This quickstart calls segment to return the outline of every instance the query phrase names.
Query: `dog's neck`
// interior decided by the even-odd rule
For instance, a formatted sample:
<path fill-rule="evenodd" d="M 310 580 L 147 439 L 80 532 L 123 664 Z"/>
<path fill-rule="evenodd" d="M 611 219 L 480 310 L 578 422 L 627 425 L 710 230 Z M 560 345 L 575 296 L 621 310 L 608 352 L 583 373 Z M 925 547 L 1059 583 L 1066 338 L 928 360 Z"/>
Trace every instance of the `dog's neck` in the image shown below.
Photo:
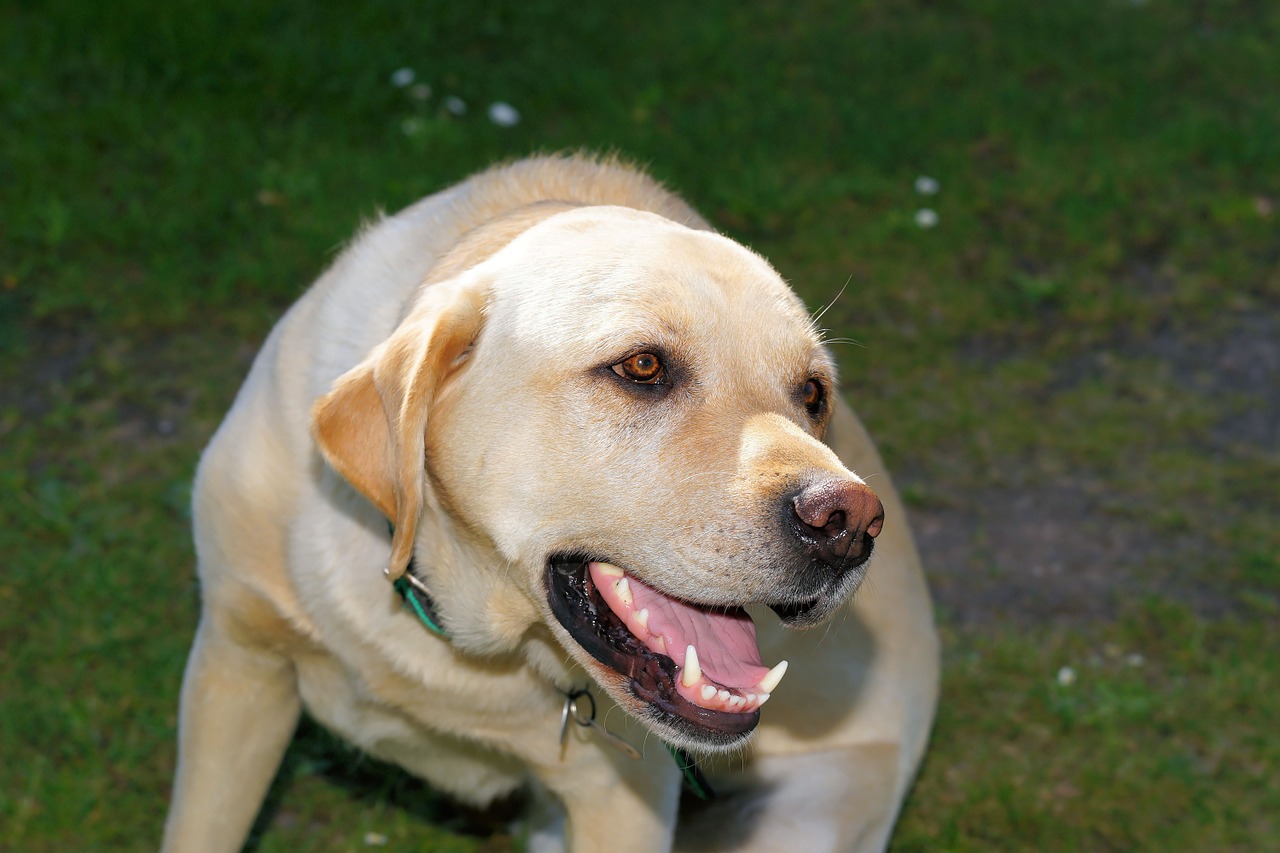
<path fill-rule="evenodd" d="M 426 612 L 418 617 L 421 622 L 424 615 L 447 635 L 453 646 L 466 653 L 489 657 L 520 655 L 530 628 L 538 623 L 538 613 L 531 599 L 515 584 L 511 583 L 513 568 L 494 551 L 492 544 L 482 540 L 466 525 L 458 523 L 446 512 L 429 504 L 418 521 L 415 557 L 407 574 L 414 577 L 408 583 Z M 551 679 L 560 686 L 565 679 Z"/>
<path fill-rule="evenodd" d="M 568 687 L 557 683 L 557 688 L 565 697 L 565 702 L 560 737 L 563 744 L 571 724 L 592 728 L 607 745 L 622 752 L 632 758 L 641 758 L 641 753 L 624 740 L 608 732 L 597 720 L 596 699 L 589 687 Z M 426 585 L 416 574 L 416 561 L 411 559 L 404 575 L 394 581 L 394 588 L 427 631 L 447 641 L 452 639 L 440 618 L 434 599 Z M 692 756 L 683 750 L 664 743 L 680 771 L 686 788 L 697 798 L 707 800 L 714 798 L 714 792 Z M 583 714 L 584 699 L 589 702 L 589 713 Z M 551 677 L 551 681 L 555 683 L 566 679 Z"/>

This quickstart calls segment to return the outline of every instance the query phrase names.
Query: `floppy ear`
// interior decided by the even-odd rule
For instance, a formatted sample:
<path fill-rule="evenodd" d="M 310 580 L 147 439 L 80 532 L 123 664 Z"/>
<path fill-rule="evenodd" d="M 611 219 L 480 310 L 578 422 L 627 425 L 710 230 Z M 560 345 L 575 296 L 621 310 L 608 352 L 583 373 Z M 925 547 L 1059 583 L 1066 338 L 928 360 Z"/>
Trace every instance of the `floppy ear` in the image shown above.
<path fill-rule="evenodd" d="M 365 360 L 337 380 L 333 389 L 314 404 L 312 411 L 312 434 L 326 462 L 395 524 L 387 575 L 392 581 L 402 576 L 411 558 L 417 522 L 424 504 L 425 436 L 429 408 L 438 388 L 454 362 L 474 340 L 480 329 L 486 291 L 474 278 L 467 276 L 425 287 L 410 314 L 387 340 L 374 349 Z"/>

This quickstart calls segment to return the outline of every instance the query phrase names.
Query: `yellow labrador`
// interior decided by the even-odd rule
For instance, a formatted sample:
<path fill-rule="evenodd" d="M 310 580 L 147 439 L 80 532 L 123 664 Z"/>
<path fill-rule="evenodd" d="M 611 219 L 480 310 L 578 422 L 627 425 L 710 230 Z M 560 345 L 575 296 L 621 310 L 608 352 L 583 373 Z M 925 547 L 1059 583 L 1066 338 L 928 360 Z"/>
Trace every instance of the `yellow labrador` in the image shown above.
<path fill-rule="evenodd" d="M 835 366 L 803 306 L 765 260 L 715 232 L 682 200 L 624 164 L 584 157 L 539 157 L 492 169 L 368 227 L 275 327 L 198 468 L 193 515 L 204 608 L 182 687 L 179 764 L 164 844 L 169 851 L 239 850 L 303 709 L 371 755 L 397 763 L 462 801 L 480 805 L 524 785 L 532 790 L 531 848 L 584 850 L 882 850 L 926 744 L 936 700 L 938 658 L 930 602 L 904 512 L 871 441 L 836 391 Z M 681 795 L 685 780 L 708 802 Z"/>

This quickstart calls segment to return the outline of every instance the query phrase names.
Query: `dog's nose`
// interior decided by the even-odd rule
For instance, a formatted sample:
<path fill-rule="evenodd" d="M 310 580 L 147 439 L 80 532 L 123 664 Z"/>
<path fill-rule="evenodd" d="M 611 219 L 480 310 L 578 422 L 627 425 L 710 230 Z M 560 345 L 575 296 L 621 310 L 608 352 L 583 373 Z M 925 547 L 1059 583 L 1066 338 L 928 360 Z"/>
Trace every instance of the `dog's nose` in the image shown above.
<path fill-rule="evenodd" d="M 807 486 L 792 499 L 794 517 L 800 524 L 792 526 L 798 537 L 813 556 L 834 569 L 847 569 L 862 564 L 870 555 L 874 539 L 883 529 L 884 511 L 881 501 L 867 485 L 846 479 L 832 479 Z"/>

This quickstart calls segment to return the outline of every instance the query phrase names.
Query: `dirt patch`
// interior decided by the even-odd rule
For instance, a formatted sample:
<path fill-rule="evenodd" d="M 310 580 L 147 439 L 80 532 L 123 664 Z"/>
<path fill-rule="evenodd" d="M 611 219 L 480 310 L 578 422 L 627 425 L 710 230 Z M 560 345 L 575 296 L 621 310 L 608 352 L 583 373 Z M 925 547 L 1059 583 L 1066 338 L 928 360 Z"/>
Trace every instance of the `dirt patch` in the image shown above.
<path fill-rule="evenodd" d="M 1224 337 L 1216 341 L 1188 340 L 1174 332 L 1163 332 L 1151 342 L 1150 351 L 1179 375 L 1220 405 L 1222 414 L 1212 432 L 1213 442 L 1219 450 L 1230 452 L 1258 449 L 1275 452 L 1280 446 L 1280 315 L 1258 313 L 1235 318 Z"/>
<path fill-rule="evenodd" d="M 1087 473 L 1009 488 L 963 485 L 945 490 L 957 499 L 912 508 L 911 516 L 941 617 L 954 624 L 973 626 L 1002 624 L 1023 625 L 1053 621 L 1076 623 L 1112 617 L 1133 598 L 1157 594 L 1185 602 L 1202 615 L 1219 615 L 1235 607 L 1231 591 L 1205 577 L 1204 562 L 1212 547 L 1207 538 L 1191 533 L 1173 534 L 1143 521 L 1143 513 L 1115 511 L 1117 497 L 1104 476 Z M 1232 317 L 1213 338 L 1167 329 L 1140 343 L 1127 342 L 1062 364 L 1057 370 L 1052 393 L 1064 393 L 1095 377 L 1117 358 L 1151 361 L 1201 396 L 1218 414 L 1201 450 L 1213 459 L 1274 459 L 1280 450 L 1280 315 L 1269 313 Z M 907 470 L 900 479 L 935 495 L 940 489 Z M 1035 469 L 1034 460 L 1010 460 L 1008 470 Z M 1028 400 L 1025 417 L 1035 418 L 1036 404 Z"/>
<path fill-rule="evenodd" d="M 1096 483 L 1076 481 L 1006 490 L 984 489 L 969 494 L 964 507 L 915 509 L 910 514 L 941 617 L 950 623 L 974 627 L 1001 624 L 1024 625 L 1053 621 L 1077 623 L 1114 617 L 1127 602 L 1149 594 L 1170 594 L 1193 605 L 1197 610 L 1221 612 L 1231 605 L 1218 591 L 1198 583 L 1190 566 L 1183 570 L 1189 555 L 1198 555 L 1207 545 L 1188 535 L 1173 539 L 1136 521 L 1114 517 L 1102 506 Z"/>
<path fill-rule="evenodd" d="M 156 440 L 168 443 L 183 440 L 183 431 L 201 402 L 219 419 L 231 400 L 234 389 L 247 373 L 260 342 L 231 337 L 216 329 L 170 331 L 141 337 L 80 329 L 66 324 L 45 322 L 32 325 L 27 333 L 27 350 L 21 367 L 12 371 L 8 381 L 0 384 L 0 412 L 11 408 L 26 422 L 49 419 L 60 407 L 68 412 L 60 420 L 80 423 L 91 421 L 94 428 L 108 427 L 120 445 L 144 451 Z M 196 438 L 202 443 L 207 439 L 207 429 Z"/>

